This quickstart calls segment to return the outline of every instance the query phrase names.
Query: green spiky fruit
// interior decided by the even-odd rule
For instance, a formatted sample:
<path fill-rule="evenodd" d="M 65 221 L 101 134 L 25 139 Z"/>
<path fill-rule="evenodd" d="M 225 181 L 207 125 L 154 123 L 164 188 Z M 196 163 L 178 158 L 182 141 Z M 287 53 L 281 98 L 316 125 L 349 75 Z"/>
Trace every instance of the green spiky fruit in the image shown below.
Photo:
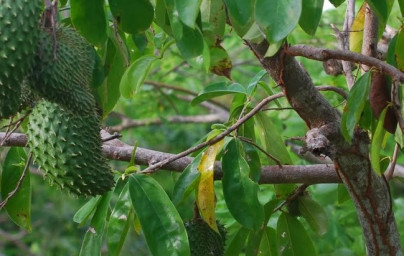
<path fill-rule="evenodd" d="M 35 161 L 45 173 L 45 176 L 50 178 L 51 182 L 56 184 L 63 188 L 67 188 L 73 193 L 80 195 L 98 195 L 103 194 L 114 186 L 114 179 L 106 160 L 101 151 L 101 140 L 99 132 L 99 122 L 96 115 L 80 116 L 76 115 L 54 103 L 42 100 L 35 107 L 29 118 L 28 129 L 28 144 L 34 156 Z"/>
<path fill-rule="evenodd" d="M 185 222 L 185 227 L 187 232 L 192 256 L 224 256 L 224 251 L 226 236 L 226 228 L 217 221 L 217 225 L 219 230 L 219 234 L 209 227 L 209 226 L 206 222 L 199 218 Z"/>
<path fill-rule="evenodd" d="M 95 100 L 90 90 L 90 85 L 94 67 L 94 50 L 80 34 L 71 27 L 60 27 L 55 30 L 56 41 L 51 32 L 41 31 L 39 48 L 35 57 L 34 69 L 30 78 L 32 88 L 42 97 L 52 102 L 57 103 L 78 114 L 91 113 L 95 106 Z"/>
<path fill-rule="evenodd" d="M 28 83 L 30 82 L 26 79 L 24 79 L 21 83 L 21 87 L 20 104 L 19 111 L 29 108 L 33 108 L 34 107 L 36 102 L 39 101 L 39 97 L 32 91 Z"/>
<path fill-rule="evenodd" d="M 13 115 L 17 112 L 19 107 L 20 85 L 24 77 L 30 70 L 38 41 L 40 16 L 42 4 L 42 0 L 0 0 L 0 118 L 6 118 Z"/>

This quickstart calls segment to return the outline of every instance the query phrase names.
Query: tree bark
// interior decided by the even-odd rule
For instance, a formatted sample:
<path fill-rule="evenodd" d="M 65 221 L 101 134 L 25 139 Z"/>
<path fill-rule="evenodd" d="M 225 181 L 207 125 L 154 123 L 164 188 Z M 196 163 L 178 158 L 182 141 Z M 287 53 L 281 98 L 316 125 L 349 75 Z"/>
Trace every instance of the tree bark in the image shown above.
<path fill-rule="evenodd" d="M 316 155 L 324 154 L 330 157 L 334 162 L 336 170 L 348 190 L 357 210 L 360 223 L 362 227 L 368 255 L 402 255 L 397 227 L 392 209 L 392 202 L 388 183 L 383 176 L 378 176 L 371 168 L 368 149 L 369 139 L 367 135 L 359 130 L 355 131 L 353 142 L 347 144 L 340 130 L 340 113 L 330 105 L 328 101 L 317 91 L 309 75 L 305 70 L 293 57 L 288 55 L 284 47 L 274 57 L 264 57 L 269 44 L 265 41 L 257 44 L 246 42 L 262 65 L 276 82 L 280 85 L 290 104 L 306 123 L 310 130 L 306 134 L 307 148 Z"/>

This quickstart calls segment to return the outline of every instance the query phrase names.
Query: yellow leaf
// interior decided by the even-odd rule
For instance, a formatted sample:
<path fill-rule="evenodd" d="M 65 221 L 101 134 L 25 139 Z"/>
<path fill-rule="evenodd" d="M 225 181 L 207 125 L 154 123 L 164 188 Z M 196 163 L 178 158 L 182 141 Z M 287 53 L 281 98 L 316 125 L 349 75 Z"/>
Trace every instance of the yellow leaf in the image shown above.
<path fill-rule="evenodd" d="M 366 2 L 364 2 L 361 7 L 356 16 L 353 22 L 350 33 L 350 49 L 351 51 L 360 53 L 362 49 L 363 37 L 364 22 L 365 18 Z"/>
<path fill-rule="evenodd" d="M 204 153 L 198 166 L 198 170 L 201 174 L 200 179 L 197 190 L 197 204 L 202 218 L 211 228 L 217 232 L 219 232 L 216 222 L 215 209 L 216 201 L 215 203 L 214 183 L 213 185 L 214 177 L 214 165 L 216 157 L 218 153 L 223 146 L 224 140 L 222 140 L 208 147 Z"/>

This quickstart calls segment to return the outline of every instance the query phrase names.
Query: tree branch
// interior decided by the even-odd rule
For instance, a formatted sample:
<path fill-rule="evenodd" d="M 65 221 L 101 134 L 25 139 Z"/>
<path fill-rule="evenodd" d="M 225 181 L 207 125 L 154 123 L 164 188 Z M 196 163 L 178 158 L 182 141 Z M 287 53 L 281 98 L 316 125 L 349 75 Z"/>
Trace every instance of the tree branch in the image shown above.
<path fill-rule="evenodd" d="M 303 45 L 295 45 L 286 48 L 285 50 L 286 54 L 293 56 L 302 56 L 307 58 L 316 60 L 321 61 L 325 61 L 329 59 L 337 59 L 355 62 L 378 68 L 382 72 L 386 73 L 392 77 L 393 79 L 404 83 L 404 73 L 399 70 L 391 65 L 380 60 L 376 58 L 367 56 L 353 52 L 341 50 L 332 50 L 324 48 L 317 48 L 309 46 Z"/>
<path fill-rule="evenodd" d="M 184 116 L 174 116 L 168 117 L 163 120 L 160 118 L 153 118 L 137 120 L 132 120 L 128 118 L 122 119 L 122 124 L 116 125 L 111 127 L 107 130 L 114 132 L 119 132 L 127 129 L 141 126 L 152 125 L 158 125 L 162 124 L 166 122 L 171 123 L 205 123 L 226 122 L 227 120 L 223 115 L 219 114 L 205 114 L 207 115 Z"/>
<path fill-rule="evenodd" d="M 260 183 L 265 184 L 301 183 L 309 184 L 326 183 L 337 183 L 341 182 L 332 164 L 318 164 L 316 165 L 296 165 L 292 166 L 284 165 L 282 167 L 276 166 L 266 166 L 262 167 L 262 171 Z M 126 144 L 117 139 L 116 139 L 103 143 L 103 152 L 107 159 L 130 162 L 134 148 L 134 147 Z M 139 165 L 148 165 L 162 161 L 177 156 L 172 154 L 137 147 L 135 154 L 135 163 Z M 193 161 L 193 157 L 183 157 L 166 164 L 160 167 L 170 171 L 181 172 Z M 27 143 L 27 135 L 19 133 L 13 133 L 5 143 L 5 146 L 10 146 L 25 147 Z M 216 162 L 215 167 L 215 179 L 221 179 L 222 175 L 221 166 L 221 162 Z M 102 137 L 110 137 L 109 133 L 102 131 Z M 0 139 L 5 136 L 5 132 L 0 132 Z"/>
<path fill-rule="evenodd" d="M 264 57 L 269 45 L 265 40 L 258 44 L 246 42 L 262 65 L 283 90 L 290 104 L 311 129 L 306 134 L 306 143 L 309 150 L 316 155 L 326 154 L 333 160 L 337 171 L 354 202 L 363 231 L 368 255 L 401 255 L 401 248 L 397 226 L 392 209 L 392 201 L 388 184 L 384 177 L 378 175 L 373 171 L 369 158 L 369 136 L 357 129 L 354 135 L 353 143 L 346 143 L 340 129 L 340 115 L 321 94 L 317 92 L 309 75 L 304 69 L 292 56 L 302 56 L 323 61 L 330 59 L 339 59 L 357 62 L 371 66 L 376 66 L 381 70 L 393 76 L 393 80 L 404 81 L 404 74 L 392 66 L 374 58 L 346 51 L 336 50 L 320 49 L 302 45 L 285 47 L 272 57 Z"/>

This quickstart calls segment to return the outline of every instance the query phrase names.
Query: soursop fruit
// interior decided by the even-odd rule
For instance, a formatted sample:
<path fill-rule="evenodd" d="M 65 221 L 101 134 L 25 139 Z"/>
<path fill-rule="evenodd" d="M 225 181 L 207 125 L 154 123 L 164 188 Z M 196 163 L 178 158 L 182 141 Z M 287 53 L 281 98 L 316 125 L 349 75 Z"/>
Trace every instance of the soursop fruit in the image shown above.
<path fill-rule="evenodd" d="M 42 6 L 42 0 L 0 0 L 0 92 L 0 118 L 6 118 L 13 115 L 18 111 L 20 103 L 20 97 L 21 89 L 20 84 L 26 75 L 30 70 L 38 43 L 40 28 L 40 17 Z"/>
<path fill-rule="evenodd" d="M 196 218 L 198 219 L 193 219 L 184 223 L 187 232 L 192 256 L 223 256 L 224 252 L 226 236 L 226 228 L 217 221 L 217 225 L 219 230 L 220 235 L 212 229 L 210 227 L 205 221 L 200 218 Z"/>
<path fill-rule="evenodd" d="M 30 85 L 39 95 L 49 101 L 57 103 L 78 114 L 87 114 L 92 113 L 95 106 L 95 99 L 91 92 L 90 87 L 95 61 L 94 49 L 88 43 L 77 31 L 70 27 L 62 27 L 57 28 L 55 32 L 56 36 L 55 41 L 52 32 L 41 31 L 40 37 L 40 41 L 35 60 L 32 73 L 30 77 Z"/>
<path fill-rule="evenodd" d="M 49 178 L 51 182 L 62 188 L 67 188 L 70 192 L 80 195 L 90 196 L 101 195 L 110 190 L 114 185 L 113 175 L 107 162 L 101 151 L 101 140 L 99 132 L 100 123 L 96 114 L 83 116 L 76 115 L 55 103 L 42 100 L 34 108 L 30 116 L 28 124 L 28 144 L 34 156 L 34 160 L 45 173 L 45 177 Z"/>

